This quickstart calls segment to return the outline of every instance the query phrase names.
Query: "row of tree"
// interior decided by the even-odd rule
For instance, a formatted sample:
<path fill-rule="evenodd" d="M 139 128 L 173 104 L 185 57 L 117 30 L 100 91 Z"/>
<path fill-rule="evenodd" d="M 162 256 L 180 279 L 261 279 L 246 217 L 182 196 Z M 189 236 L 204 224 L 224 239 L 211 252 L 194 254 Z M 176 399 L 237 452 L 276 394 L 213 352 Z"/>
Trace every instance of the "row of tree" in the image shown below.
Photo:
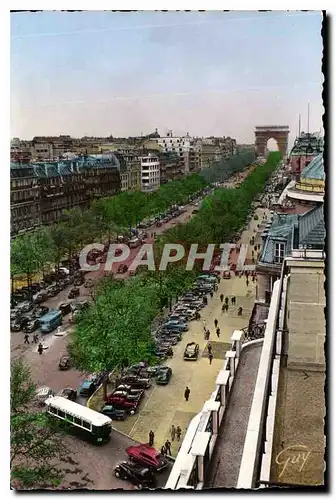
<path fill-rule="evenodd" d="M 183 262 L 169 265 L 166 271 L 142 272 L 130 280 L 119 282 L 110 277 L 104 279 L 96 285 L 93 296 L 94 304 L 89 310 L 81 315 L 76 322 L 76 328 L 70 340 L 70 351 L 76 367 L 90 372 L 106 369 L 113 369 L 136 363 L 145 359 L 149 361 L 153 360 L 153 339 L 151 333 L 151 326 L 154 319 L 173 297 L 179 296 L 192 285 L 198 273 L 197 267 L 192 271 L 187 271 Z M 180 243 L 187 247 L 192 243 L 198 243 L 202 246 L 211 243 L 224 243 L 233 232 L 240 230 L 250 209 L 253 198 L 262 190 L 267 179 L 279 163 L 280 156 L 272 153 L 266 163 L 253 171 L 238 189 L 219 189 L 204 201 L 202 209 L 190 222 L 168 231 L 162 238 L 155 249 L 155 264 L 160 261 L 163 243 Z"/>

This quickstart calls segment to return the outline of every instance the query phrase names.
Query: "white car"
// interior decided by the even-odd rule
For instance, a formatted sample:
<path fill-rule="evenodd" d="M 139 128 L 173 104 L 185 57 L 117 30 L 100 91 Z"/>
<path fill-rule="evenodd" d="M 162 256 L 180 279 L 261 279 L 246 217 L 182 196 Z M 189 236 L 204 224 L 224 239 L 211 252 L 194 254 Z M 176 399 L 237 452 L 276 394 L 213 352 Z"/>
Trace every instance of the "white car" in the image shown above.
<path fill-rule="evenodd" d="M 50 387 L 45 386 L 41 386 L 36 389 L 35 402 L 39 405 L 43 405 L 46 400 L 50 397 L 54 396 L 55 393 L 54 392 Z"/>

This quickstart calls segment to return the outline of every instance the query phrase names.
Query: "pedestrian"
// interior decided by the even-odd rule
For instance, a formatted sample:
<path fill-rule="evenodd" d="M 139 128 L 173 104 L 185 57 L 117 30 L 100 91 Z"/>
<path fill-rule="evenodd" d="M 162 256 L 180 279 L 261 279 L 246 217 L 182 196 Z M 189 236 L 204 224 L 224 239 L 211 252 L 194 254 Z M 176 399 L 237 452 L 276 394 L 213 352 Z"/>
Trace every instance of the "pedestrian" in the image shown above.
<path fill-rule="evenodd" d="M 166 454 L 166 449 L 164 445 L 161 447 L 161 455 L 165 456 Z"/>
<path fill-rule="evenodd" d="M 229 306 L 228 302 L 225 306 L 226 306 L 226 312 L 228 312 Z"/>
<path fill-rule="evenodd" d="M 224 295 L 222 294 L 220 294 L 220 299 L 221 303 L 223 303 Z"/>
<path fill-rule="evenodd" d="M 205 340 L 209 340 L 210 336 L 210 331 L 208 328 L 206 331 L 206 336 Z"/>
<path fill-rule="evenodd" d="M 210 366 L 212 364 L 213 356 L 212 352 L 209 352 L 208 357 Z"/>
<path fill-rule="evenodd" d="M 29 339 L 29 335 L 26 333 L 24 337 L 24 344 L 30 344 Z"/>
<path fill-rule="evenodd" d="M 220 336 L 220 329 L 221 328 L 217 327 L 216 332 L 218 339 Z"/>
<path fill-rule="evenodd" d="M 182 431 L 179 425 L 178 427 L 177 425 L 176 430 L 176 437 L 179 442 L 180 440 Z"/>
<path fill-rule="evenodd" d="M 231 305 L 235 304 L 234 303 L 234 298 L 232 295 L 231 300 Z"/>
<path fill-rule="evenodd" d="M 210 291 L 210 297 L 213 298 L 213 291 Z"/>
<path fill-rule="evenodd" d="M 34 334 L 33 339 L 33 340 L 35 344 L 38 343 L 38 334 Z"/>
<path fill-rule="evenodd" d="M 209 342 L 207 346 L 208 353 L 210 354 L 212 351 L 212 346 L 210 342 Z"/>
<path fill-rule="evenodd" d="M 203 301 L 204 305 L 207 305 L 208 303 L 207 297 L 203 297 Z"/>
<path fill-rule="evenodd" d="M 226 306 L 224 303 L 222 306 L 222 312 L 225 312 L 226 308 Z"/>
<path fill-rule="evenodd" d="M 190 393 L 190 389 L 187 387 L 189 386 L 187 386 L 184 393 L 185 400 L 188 401 L 189 399 Z"/>
<path fill-rule="evenodd" d="M 244 308 L 240 307 L 238 309 L 238 316 L 242 316 L 242 313 L 243 309 Z"/>
<path fill-rule="evenodd" d="M 236 296 L 232 297 L 234 298 L 234 305 L 236 305 Z"/>
<path fill-rule="evenodd" d="M 165 441 L 166 454 L 171 456 L 171 444 L 169 440 L 167 439 L 166 443 Z"/>
<path fill-rule="evenodd" d="M 176 432 L 176 428 L 175 428 L 174 424 L 172 424 L 170 434 L 171 432 L 171 438 L 173 442 L 175 439 Z"/>
<path fill-rule="evenodd" d="M 225 297 L 225 304 L 227 305 L 229 300 L 228 297 Z"/>
<path fill-rule="evenodd" d="M 249 282 L 248 277 L 246 280 L 246 285 L 248 288 Z"/>
<path fill-rule="evenodd" d="M 150 430 L 149 435 L 149 446 L 153 446 L 154 444 L 154 438 L 155 436 L 153 430 Z"/>
<path fill-rule="evenodd" d="M 43 347 L 42 343 L 39 343 L 38 347 L 38 351 L 39 355 L 42 355 L 43 351 Z"/>
<path fill-rule="evenodd" d="M 216 329 L 218 325 L 218 320 L 216 317 L 214 321 L 215 327 Z"/>

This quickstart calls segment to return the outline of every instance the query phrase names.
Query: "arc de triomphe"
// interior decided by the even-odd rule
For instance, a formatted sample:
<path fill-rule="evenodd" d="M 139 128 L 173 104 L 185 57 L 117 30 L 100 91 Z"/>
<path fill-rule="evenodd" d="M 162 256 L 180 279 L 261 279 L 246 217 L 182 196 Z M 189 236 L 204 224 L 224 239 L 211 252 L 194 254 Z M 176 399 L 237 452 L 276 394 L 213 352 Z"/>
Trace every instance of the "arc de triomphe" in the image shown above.
<path fill-rule="evenodd" d="M 255 144 L 258 155 L 264 156 L 268 140 L 272 138 L 276 140 L 278 145 L 279 150 L 284 158 L 287 154 L 289 129 L 289 126 L 275 126 L 255 126 Z"/>

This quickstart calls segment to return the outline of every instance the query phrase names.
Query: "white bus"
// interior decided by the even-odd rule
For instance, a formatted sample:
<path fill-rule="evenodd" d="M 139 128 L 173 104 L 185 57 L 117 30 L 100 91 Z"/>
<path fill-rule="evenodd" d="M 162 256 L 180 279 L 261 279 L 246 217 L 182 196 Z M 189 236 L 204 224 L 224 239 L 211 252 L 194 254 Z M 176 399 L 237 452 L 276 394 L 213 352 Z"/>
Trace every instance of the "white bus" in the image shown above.
<path fill-rule="evenodd" d="M 70 424 L 71 428 L 81 435 L 97 444 L 101 444 L 108 441 L 112 430 L 112 420 L 108 417 L 100 413 L 60 396 L 53 397 L 49 397 L 45 402 L 48 414 L 58 418 Z"/>

